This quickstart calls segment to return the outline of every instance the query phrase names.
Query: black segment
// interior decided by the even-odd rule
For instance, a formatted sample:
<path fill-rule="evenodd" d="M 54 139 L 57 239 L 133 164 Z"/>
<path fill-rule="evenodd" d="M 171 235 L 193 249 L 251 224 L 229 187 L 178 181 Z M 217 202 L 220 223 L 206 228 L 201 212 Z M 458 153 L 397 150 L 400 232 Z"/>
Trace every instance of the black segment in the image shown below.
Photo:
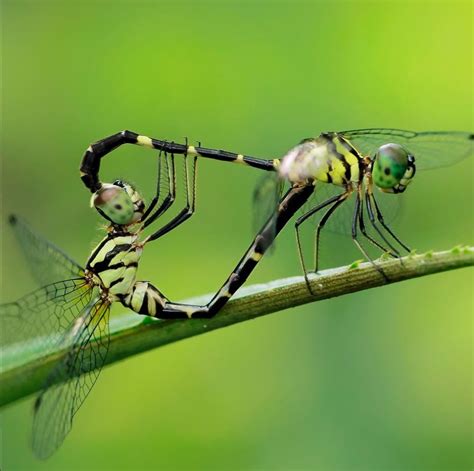
<path fill-rule="evenodd" d="M 82 181 L 91 192 L 94 192 L 101 188 L 101 183 L 99 178 L 100 162 L 101 158 L 123 144 L 137 144 L 139 135 L 134 132 L 125 130 L 98 141 L 90 146 L 83 156 L 80 167 Z M 239 154 L 221 150 L 210 149 L 196 146 L 195 150 L 201 157 L 230 162 L 237 162 Z M 151 143 L 155 149 L 164 152 L 174 154 L 187 154 L 190 146 L 151 138 Z M 250 166 L 264 170 L 271 171 L 276 171 L 272 160 L 260 159 L 243 155 L 243 161 Z"/>

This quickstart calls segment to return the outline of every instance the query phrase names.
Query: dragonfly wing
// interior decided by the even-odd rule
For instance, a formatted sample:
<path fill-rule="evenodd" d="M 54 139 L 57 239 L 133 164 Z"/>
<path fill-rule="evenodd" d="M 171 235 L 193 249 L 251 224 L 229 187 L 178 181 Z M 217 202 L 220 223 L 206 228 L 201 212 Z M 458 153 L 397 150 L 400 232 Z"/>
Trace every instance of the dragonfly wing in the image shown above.
<path fill-rule="evenodd" d="M 58 342 L 81 314 L 97 291 L 94 287 L 88 284 L 84 278 L 78 278 L 58 282 L 45 286 L 25 296 L 14 302 L 0 305 L 0 320 L 1 324 L 0 345 L 14 348 L 14 344 L 30 341 L 36 338 L 37 346 L 41 348 L 41 353 L 46 353 L 56 346 Z"/>
<path fill-rule="evenodd" d="M 83 275 L 83 268 L 59 248 L 32 230 L 28 224 L 21 218 L 15 215 L 11 215 L 9 221 L 19 242 L 21 248 L 30 267 L 33 277 L 40 285 L 44 285 L 61 280 L 79 277 Z"/>
<path fill-rule="evenodd" d="M 324 227 L 324 231 L 332 232 L 338 234 L 350 236 L 352 229 L 352 222 L 356 192 L 353 192 L 349 197 L 345 203 L 338 207 L 327 221 Z M 381 192 L 376 189 L 375 196 L 386 223 L 390 223 L 399 217 L 403 209 L 403 201 L 404 195 L 400 194 L 395 195 Z M 303 207 L 299 214 L 302 215 L 308 211 L 334 196 L 343 193 L 343 188 L 332 185 L 319 182 L 316 186 L 316 190 Z M 316 230 L 317 224 L 328 208 L 325 208 L 310 218 L 312 227 Z M 370 230 L 370 223 L 365 201 L 363 203 L 364 219 L 366 227 Z"/>
<path fill-rule="evenodd" d="M 65 341 L 67 345 L 71 345 L 65 356 L 50 373 L 40 394 L 37 398 L 34 405 L 34 417 L 32 443 L 34 452 L 39 458 L 44 459 L 51 455 L 62 443 L 71 429 L 73 418 L 93 387 L 105 362 L 109 347 L 109 318 L 110 304 L 97 298 L 95 302 L 89 303 L 81 316 L 77 318 Z"/>
<path fill-rule="evenodd" d="M 352 214 L 354 206 L 354 200 L 352 194 L 347 201 L 336 209 L 332 215 L 327 221 L 324 230 L 339 234 L 350 235 L 351 229 Z M 315 191 L 301 209 L 297 216 L 301 216 L 325 201 L 339 194 L 343 193 L 343 188 L 328 184 L 317 182 Z M 303 225 L 305 233 L 308 230 L 314 232 L 320 219 L 330 207 L 326 207 L 309 218 Z"/>
<path fill-rule="evenodd" d="M 283 183 L 276 172 L 270 172 L 264 174 L 258 181 L 253 194 L 253 227 L 254 233 L 258 233 L 270 218 L 276 213 L 283 189 Z M 269 250 L 273 250 L 275 246 L 273 243 Z"/>
<path fill-rule="evenodd" d="M 466 158 L 474 156 L 474 134 L 467 132 L 417 132 L 394 129 L 373 128 L 375 129 L 366 129 L 343 131 L 339 133 L 350 141 L 365 155 L 373 156 L 379 147 L 388 143 L 396 143 L 401 145 L 414 155 L 417 169 L 421 170 L 442 167 L 454 164 Z"/>

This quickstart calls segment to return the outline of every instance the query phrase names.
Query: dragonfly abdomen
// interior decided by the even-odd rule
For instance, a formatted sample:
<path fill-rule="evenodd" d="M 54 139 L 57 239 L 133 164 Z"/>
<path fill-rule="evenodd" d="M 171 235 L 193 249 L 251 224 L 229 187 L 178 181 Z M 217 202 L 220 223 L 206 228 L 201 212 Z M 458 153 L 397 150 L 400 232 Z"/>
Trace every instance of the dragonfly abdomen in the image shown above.
<path fill-rule="evenodd" d="M 140 314 L 148 315 L 154 317 L 159 317 L 165 306 L 167 299 L 159 290 L 150 283 L 145 281 L 140 281 L 135 283 L 127 297 L 122 299 L 122 303 L 127 307 Z"/>

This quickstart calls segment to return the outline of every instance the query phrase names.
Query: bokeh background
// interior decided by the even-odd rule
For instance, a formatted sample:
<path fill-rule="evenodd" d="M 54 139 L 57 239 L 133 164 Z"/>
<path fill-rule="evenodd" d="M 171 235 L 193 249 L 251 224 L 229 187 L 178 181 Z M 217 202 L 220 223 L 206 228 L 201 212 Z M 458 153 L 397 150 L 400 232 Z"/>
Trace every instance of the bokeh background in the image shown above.
<path fill-rule="evenodd" d="M 419 130 L 473 130 L 473 88 L 472 3 L 452 1 L 311 2 L 185 1 L 2 1 L 3 48 L 2 159 L 2 300 L 15 299 L 35 286 L 5 220 L 10 211 L 23 215 L 37 229 L 82 262 L 100 236 L 98 215 L 88 207 L 89 195 L 78 178 L 78 163 L 87 144 L 124 128 L 182 143 L 184 136 L 207 145 L 264 157 L 280 156 L 303 137 L 314 136 L 322 131 L 368 127 L 395 127 Z M 31 424 L 31 400 L 23 401 L 2 412 L 1 469 L 98 470 L 127 469 L 436 470 L 472 469 L 472 271 L 464 269 L 300 307 L 148 352 L 106 369 L 75 420 L 73 430 L 61 449 L 46 463 L 35 461 L 27 445 Z M 255 170 L 216 162 L 199 161 L 198 213 L 192 220 L 145 251 L 139 278 L 150 279 L 174 301 L 214 291 L 224 280 L 252 238 L 252 190 L 260 175 Z M 407 193 L 398 230 L 418 251 L 450 248 L 459 243 L 472 243 L 473 160 L 455 166 L 419 174 Z M 154 153 L 140 148 L 121 149 L 103 164 L 103 178 L 129 177 L 150 196 L 153 183 Z M 264 259 L 249 281 L 255 283 L 300 273 L 291 224 L 279 239 L 276 253 Z M 360 257 L 347 239 L 327 233 L 323 241 L 323 266 L 347 264 Z"/>

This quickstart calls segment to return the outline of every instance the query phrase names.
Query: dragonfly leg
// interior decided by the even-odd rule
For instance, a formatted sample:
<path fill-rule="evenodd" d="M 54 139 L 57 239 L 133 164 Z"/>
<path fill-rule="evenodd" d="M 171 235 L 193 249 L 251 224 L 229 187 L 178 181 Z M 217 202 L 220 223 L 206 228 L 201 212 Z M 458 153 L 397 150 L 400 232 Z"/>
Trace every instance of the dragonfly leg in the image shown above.
<path fill-rule="evenodd" d="M 196 189 L 196 174 L 197 156 L 192 157 L 192 168 L 191 185 L 189 179 L 189 175 L 187 161 L 188 156 L 185 156 L 185 174 L 186 196 L 186 206 L 171 220 L 157 231 L 146 238 L 144 242 L 145 243 L 158 239 L 190 218 L 195 213 Z M 152 220 L 153 216 L 145 222 L 145 228 Z"/>
<path fill-rule="evenodd" d="M 328 220 L 336 209 L 348 198 L 350 194 L 350 189 L 340 195 L 333 205 L 328 209 L 319 222 L 315 233 L 314 248 L 314 272 L 317 273 L 319 269 L 319 254 L 320 236 L 321 232 Z"/>
<path fill-rule="evenodd" d="M 400 258 L 400 254 L 398 250 L 394 247 L 392 243 L 390 243 L 378 226 L 376 222 L 372 204 L 371 199 L 371 190 L 366 189 L 365 193 L 364 198 L 366 205 L 367 212 L 372 226 L 377 232 L 390 249 L 396 254 L 396 258 Z"/>
<path fill-rule="evenodd" d="M 367 211 L 369 215 L 369 219 L 374 227 L 388 246 L 388 249 L 381 244 L 367 233 L 367 232 L 364 220 L 364 206 L 362 203 L 362 191 L 361 187 L 358 188 L 359 196 L 361 201 L 361 205 L 359 213 L 359 226 L 360 230 L 364 237 L 368 240 L 375 246 L 380 249 L 385 253 L 389 253 L 392 257 L 400 259 L 400 255 L 398 251 L 388 242 L 379 229 L 375 224 L 373 220 L 373 214 L 369 208 L 369 205 L 367 205 Z M 367 191 L 365 194 L 366 203 L 367 201 Z"/>
<path fill-rule="evenodd" d="M 395 249 L 395 247 L 388 240 L 378 226 L 375 220 L 371 199 L 371 195 L 370 190 L 366 189 L 365 195 L 365 199 L 368 215 L 369 213 L 369 219 L 372 225 L 382 238 L 387 244 L 393 252 L 393 254 L 390 252 L 386 252 L 398 259 L 401 265 L 404 266 L 403 260 L 399 251 Z"/>
<path fill-rule="evenodd" d="M 175 190 L 176 184 L 175 173 L 174 154 L 169 155 L 160 151 L 158 158 L 158 164 L 157 179 L 155 195 L 148 206 L 140 221 L 141 223 L 145 223 L 148 218 L 153 218 L 153 221 L 167 210 L 175 200 Z M 167 173 L 165 177 L 168 189 L 168 193 L 153 215 L 152 212 L 156 206 L 160 198 L 162 186 L 162 171 Z M 164 171 L 161 167 L 165 167 Z M 149 225 L 148 221 L 145 225 Z"/>
<path fill-rule="evenodd" d="M 295 229 L 297 245 L 298 253 L 300 262 L 304 275 L 306 284 L 309 292 L 314 296 L 315 294 L 312 290 L 309 280 L 304 258 L 300 236 L 299 227 L 303 223 L 320 210 L 327 206 L 337 202 L 343 195 L 336 195 L 326 200 L 320 204 L 310 210 L 296 220 L 295 225 Z"/>
<path fill-rule="evenodd" d="M 381 267 L 380 267 L 375 263 L 361 244 L 358 239 L 357 229 L 360 218 L 361 202 L 360 193 L 361 192 L 357 191 L 356 196 L 356 200 L 353 214 L 352 227 L 352 238 L 355 244 L 366 259 L 366 260 L 370 262 L 374 267 L 382 276 L 387 283 L 389 280 L 387 276 L 384 272 Z"/>
<path fill-rule="evenodd" d="M 390 228 L 384 221 L 383 215 L 378 206 L 377 202 L 373 193 L 370 193 L 369 197 L 374 204 L 374 205 L 376 212 L 377 219 L 379 222 L 390 235 L 408 252 L 411 252 L 411 249 L 398 238 Z"/>
<path fill-rule="evenodd" d="M 176 196 L 176 176 L 174 154 L 170 154 L 170 160 L 168 163 L 168 154 L 165 153 L 166 164 L 167 168 L 166 170 L 167 174 L 168 192 L 160 205 L 152 215 L 146 214 L 150 212 L 148 209 L 141 221 L 144 222 L 144 227 L 146 227 L 153 222 L 168 210 L 174 203 Z M 160 174 L 157 183 L 157 195 L 152 202 L 159 199 L 161 188 Z M 185 169 L 186 167 L 186 160 L 185 162 Z"/>

